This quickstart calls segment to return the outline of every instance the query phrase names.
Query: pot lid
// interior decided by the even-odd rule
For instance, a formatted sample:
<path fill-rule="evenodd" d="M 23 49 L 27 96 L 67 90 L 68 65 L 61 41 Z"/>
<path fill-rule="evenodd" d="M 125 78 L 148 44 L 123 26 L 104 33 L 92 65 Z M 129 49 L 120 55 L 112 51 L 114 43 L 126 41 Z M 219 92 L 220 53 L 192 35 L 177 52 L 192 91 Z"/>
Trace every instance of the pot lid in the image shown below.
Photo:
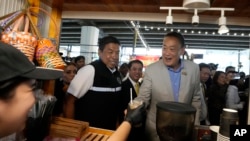
<path fill-rule="evenodd" d="M 165 101 L 161 102 L 158 102 L 156 106 L 157 106 L 157 109 L 160 109 L 164 111 L 177 113 L 190 114 L 195 113 L 196 111 L 196 109 L 192 106 L 189 104 L 177 102 Z"/>

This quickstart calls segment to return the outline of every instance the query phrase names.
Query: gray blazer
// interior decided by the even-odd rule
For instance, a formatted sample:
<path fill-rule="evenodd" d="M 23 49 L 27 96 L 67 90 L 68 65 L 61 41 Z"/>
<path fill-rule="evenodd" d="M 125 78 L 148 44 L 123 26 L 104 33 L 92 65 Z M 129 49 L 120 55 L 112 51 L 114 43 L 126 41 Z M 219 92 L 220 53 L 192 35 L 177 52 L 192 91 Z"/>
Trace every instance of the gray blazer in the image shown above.
<path fill-rule="evenodd" d="M 146 68 L 145 73 L 142 84 L 139 91 L 139 94 L 136 100 L 141 100 L 145 102 L 148 107 L 148 110 L 146 124 L 146 135 L 149 141 L 159 141 L 159 139 L 156 130 L 156 104 L 161 101 L 174 101 L 173 91 L 172 89 L 170 77 L 166 65 L 160 60 L 150 65 Z M 198 65 L 190 61 L 182 60 L 184 64 L 184 68 L 181 71 L 180 91 L 179 94 L 179 102 L 191 104 L 196 108 L 196 112 L 195 123 L 199 126 L 199 119 L 201 103 L 200 98 L 201 93 L 200 84 L 200 73 Z"/>

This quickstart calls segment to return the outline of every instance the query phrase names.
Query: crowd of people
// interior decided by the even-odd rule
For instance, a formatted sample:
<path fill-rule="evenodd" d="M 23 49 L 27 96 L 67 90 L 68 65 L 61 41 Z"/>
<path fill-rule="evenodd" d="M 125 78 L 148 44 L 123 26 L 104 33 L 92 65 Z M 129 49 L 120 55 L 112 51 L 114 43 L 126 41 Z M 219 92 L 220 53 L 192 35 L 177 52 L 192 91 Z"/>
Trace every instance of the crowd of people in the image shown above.
<path fill-rule="evenodd" d="M 220 115 L 222 112 L 223 108 L 228 108 L 237 110 L 239 114 L 239 123 L 242 124 L 247 124 L 247 108 L 248 104 L 246 92 L 248 91 L 249 87 L 250 86 L 246 83 L 249 83 L 249 78 L 245 79 L 244 76 L 241 76 L 240 79 L 235 79 L 236 75 L 239 74 L 245 74 L 242 72 L 239 73 L 235 71 L 235 67 L 231 66 L 227 66 L 229 67 L 226 67 L 225 71 L 215 71 L 214 75 L 210 77 L 212 77 L 212 84 L 207 85 L 207 88 L 205 92 L 205 96 L 207 101 L 208 114 L 208 118 L 210 122 L 211 125 L 219 125 L 220 123 Z M 242 95 L 239 93 L 243 92 L 244 94 Z"/>
<path fill-rule="evenodd" d="M 89 122 L 90 126 L 117 131 L 109 138 L 109 141 L 132 141 L 139 140 L 160 141 L 156 129 L 156 103 L 163 101 L 171 101 L 189 104 L 196 108 L 195 125 L 220 125 L 220 116 L 223 108 L 231 108 L 239 111 L 240 124 L 246 124 L 247 117 L 246 113 L 248 102 L 244 95 L 239 95 L 240 92 L 245 91 L 249 88 L 249 78 L 242 72 L 236 72 L 234 66 L 228 66 L 225 71 L 217 71 L 218 64 L 207 64 L 203 63 L 197 64 L 192 61 L 180 58 L 185 52 L 185 42 L 184 37 L 179 33 L 175 32 L 171 32 L 166 34 L 163 38 L 162 54 L 160 59 L 146 67 L 143 73 L 143 62 L 139 60 L 132 60 L 119 66 L 120 44 L 118 39 L 111 36 L 107 36 L 100 39 L 98 43 L 98 53 L 99 59 L 85 65 L 85 56 L 77 56 L 73 61 L 68 62 L 60 78 L 56 80 L 55 87 L 55 94 L 57 101 L 53 111 L 53 116 L 60 116 Z M 37 78 L 29 75 L 29 69 L 25 72 L 21 72 L 14 76 L 6 78 L 3 76 L 0 77 L 0 88 L 1 92 L 0 99 L 0 138 L 12 132 L 20 130 L 22 125 L 18 123 L 18 127 L 6 130 L 9 122 L 6 118 L 2 116 L 6 109 L 1 108 L 8 104 L 12 104 L 10 100 L 16 97 L 27 98 L 22 100 L 24 102 L 28 101 L 24 110 L 20 115 L 24 116 L 34 103 L 34 98 L 29 94 L 32 90 L 31 78 L 36 80 Z M 1 44 L 0 53 L 10 58 L 12 52 L 18 52 L 14 50 L 9 51 L 5 44 Z M 132 110 L 129 104 L 133 100 L 143 102 L 138 108 Z M 10 66 L 5 66 L 9 69 L 4 70 L 1 66 L 0 72 L 4 73 L 10 71 Z M 27 64 L 16 68 L 21 70 L 31 64 Z M 240 75 L 240 79 L 235 80 L 236 73 Z M 25 94 L 19 96 L 19 91 L 23 90 Z M 6 61 L 0 57 L 1 64 Z M 14 65 L 16 60 L 10 59 Z M 58 77 L 50 77 L 46 79 L 54 79 Z M 2 122 L 2 119 L 6 119 L 6 122 Z M 139 122 L 142 126 L 136 126 Z"/>

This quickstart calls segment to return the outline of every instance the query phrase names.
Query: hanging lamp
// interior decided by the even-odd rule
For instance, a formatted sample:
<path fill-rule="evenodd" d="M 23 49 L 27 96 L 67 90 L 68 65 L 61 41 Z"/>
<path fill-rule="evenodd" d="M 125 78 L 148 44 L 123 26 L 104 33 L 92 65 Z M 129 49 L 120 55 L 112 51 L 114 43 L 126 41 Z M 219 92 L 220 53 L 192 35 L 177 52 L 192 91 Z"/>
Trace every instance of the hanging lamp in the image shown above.
<path fill-rule="evenodd" d="M 183 7 L 188 8 L 209 8 L 210 6 L 210 0 L 183 0 Z"/>

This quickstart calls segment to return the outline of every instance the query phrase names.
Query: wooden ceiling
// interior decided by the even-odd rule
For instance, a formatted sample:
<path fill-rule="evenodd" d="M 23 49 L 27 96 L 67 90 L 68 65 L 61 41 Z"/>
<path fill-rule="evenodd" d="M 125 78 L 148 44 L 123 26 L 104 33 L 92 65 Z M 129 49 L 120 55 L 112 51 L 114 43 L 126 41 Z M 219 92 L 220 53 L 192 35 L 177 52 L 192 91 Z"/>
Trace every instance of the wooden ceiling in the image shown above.
<path fill-rule="evenodd" d="M 183 0 L 64 0 L 63 9 L 65 11 L 95 11 L 116 12 L 135 12 L 156 13 L 166 13 L 158 8 L 164 6 L 182 7 Z M 248 0 L 211 0 L 211 7 L 226 7 L 235 8 L 234 12 L 227 13 L 227 16 L 240 16 L 249 17 L 250 15 L 250 1 Z M 211 12 L 205 12 L 201 14 L 213 15 L 219 13 L 217 12 L 212 11 L 214 12 L 209 11 Z M 179 11 L 179 13 L 183 12 L 184 11 Z"/>
<path fill-rule="evenodd" d="M 183 0 L 64 0 L 63 7 L 63 12 L 62 16 L 63 18 L 60 43 L 63 44 L 79 44 L 81 35 L 81 26 L 95 26 L 100 29 L 101 36 L 110 35 L 117 37 L 125 47 L 132 47 L 134 43 L 134 29 L 129 21 L 132 20 L 139 23 L 141 33 L 147 43 L 151 47 L 160 48 L 162 43 L 162 38 L 166 32 L 173 31 L 181 32 L 184 36 L 187 42 L 189 48 L 218 49 L 249 49 L 250 23 L 250 0 L 211 0 L 211 8 L 220 7 L 235 8 L 234 12 L 230 11 L 224 13 L 227 18 L 227 24 L 230 30 L 230 34 L 221 35 L 217 34 L 218 26 L 217 20 L 220 15 L 220 11 L 207 11 L 199 13 L 200 17 L 200 24 L 197 26 L 193 26 L 189 21 L 193 14 L 180 10 L 172 12 L 174 18 L 173 25 L 166 25 L 165 22 L 166 15 L 168 11 L 160 10 L 160 6 L 177 7 L 182 7 Z M 136 47 L 143 47 L 142 43 L 138 40 Z M 148 28 L 153 27 L 154 29 Z"/>

